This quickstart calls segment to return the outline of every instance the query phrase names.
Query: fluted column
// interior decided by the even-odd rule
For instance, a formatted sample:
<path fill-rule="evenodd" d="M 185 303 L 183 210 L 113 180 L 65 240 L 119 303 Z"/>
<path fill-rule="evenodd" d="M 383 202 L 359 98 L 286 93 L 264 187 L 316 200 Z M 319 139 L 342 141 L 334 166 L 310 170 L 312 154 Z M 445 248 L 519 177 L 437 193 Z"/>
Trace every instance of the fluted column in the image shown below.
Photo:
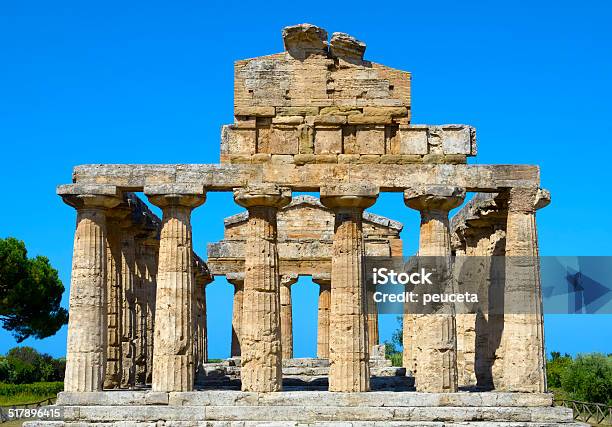
<path fill-rule="evenodd" d="M 321 188 L 321 203 L 335 212 L 335 222 L 332 255 L 330 322 L 330 352 L 329 391 L 350 392 L 368 391 L 370 387 L 369 354 L 366 315 L 366 299 L 365 277 L 363 265 L 364 248 L 362 218 L 364 209 L 373 205 L 378 195 L 378 189 L 365 184 L 360 186 L 340 185 Z"/>
<path fill-rule="evenodd" d="M 135 366 L 135 384 L 142 387 L 150 381 L 150 377 L 152 358 L 152 338 L 151 331 L 153 321 L 151 315 L 151 287 L 155 286 L 155 278 L 156 272 L 151 271 L 151 258 L 157 256 L 159 242 L 157 238 L 158 230 L 146 226 L 149 224 L 141 224 L 135 237 L 136 254 L 135 263 L 134 297 L 135 319 L 135 334 L 134 338 L 135 350 L 134 360 Z"/>
<path fill-rule="evenodd" d="M 404 199 L 407 206 L 420 211 L 421 219 L 418 260 L 419 265 L 430 271 L 436 271 L 437 280 L 419 293 L 452 293 L 454 288 L 451 267 L 451 251 L 448 213 L 452 209 L 460 205 L 465 197 L 465 190 L 457 187 L 435 186 L 420 186 L 408 189 L 404 193 Z M 415 384 L 418 391 L 433 392 L 456 392 L 458 387 L 456 352 L 456 334 L 455 311 L 453 304 L 442 304 L 438 306 L 430 306 L 427 314 L 418 314 L 414 316 L 415 340 L 412 345 L 416 362 Z"/>
<path fill-rule="evenodd" d="M 125 210 L 119 209 L 110 209 L 106 211 L 107 227 L 107 337 L 106 369 L 104 384 L 105 389 L 119 388 L 121 383 L 122 369 L 121 365 L 122 359 L 121 343 L 122 315 L 123 300 L 122 293 L 122 280 L 121 265 L 122 261 L 121 246 L 121 232 L 120 227 L 121 221 L 129 214 Z"/>
<path fill-rule="evenodd" d="M 232 273 L 226 275 L 227 281 L 234 286 L 233 306 L 232 317 L 232 328 L 231 351 L 231 357 L 241 357 L 241 344 L 240 346 L 242 320 L 243 304 L 244 282 L 244 273 Z"/>
<path fill-rule="evenodd" d="M 369 349 L 371 350 L 373 346 L 378 345 L 379 343 L 378 316 L 377 305 L 373 298 L 375 290 L 375 285 L 369 282 L 367 283 L 366 304 L 368 328 L 368 335 Z"/>
<path fill-rule="evenodd" d="M 107 244 L 105 211 L 120 203 L 120 198 L 102 195 L 68 194 L 72 190 L 65 190 L 61 188 L 57 190 L 66 203 L 77 209 L 77 217 L 73 256 L 70 292 L 70 315 L 68 327 L 66 362 L 66 371 L 63 390 L 73 392 L 102 391 L 105 378 L 107 337 L 107 285 L 106 281 L 107 259 Z"/>
<path fill-rule="evenodd" d="M 204 265 L 202 261 L 195 267 L 201 271 L 196 270 L 195 277 L 195 312 L 194 316 L 195 320 L 195 336 L 194 357 L 195 359 L 194 366 L 196 378 L 202 378 L 204 373 L 204 368 L 203 364 L 207 362 L 207 339 L 206 294 L 206 286 L 211 282 L 211 278 L 201 270 Z"/>
<path fill-rule="evenodd" d="M 504 353 L 502 379 L 499 384 L 495 384 L 496 388 L 501 390 L 521 392 L 546 392 L 545 361 L 541 289 L 539 265 L 539 254 L 535 214 L 536 210 L 547 205 L 550 201 L 550 194 L 546 191 L 535 188 L 513 188 L 508 191 L 508 212 L 506 232 L 506 250 L 504 312 L 504 326 L 502 336 L 502 346 Z"/>
<path fill-rule="evenodd" d="M 194 327 L 192 314 L 194 293 L 193 254 L 191 220 L 191 211 L 205 202 L 205 195 L 203 189 L 176 185 L 171 186 L 161 185 L 157 187 L 145 187 L 145 192 L 151 202 L 162 209 L 163 217 L 160 240 L 156 303 L 152 389 L 156 391 L 192 391 L 194 385 L 193 352 L 193 343 Z"/>
<path fill-rule="evenodd" d="M 145 365 L 145 383 L 150 385 L 152 381 L 153 365 L 153 351 L 155 312 L 156 295 L 157 285 L 157 277 L 159 250 L 159 239 L 158 232 L 141 241 L 141 255 L 146 271 L 144 281 L 144 296 L 146 304 L 143 308 L 145 311 L 145 318 L 144 333 L 146 358 Z"/>
<path fill-rule="evenodd" d="M 293 340 L 292 311 L 291 290 L 291 286 L 297 282 L 298 278 L 297 274 L 286 274 L 281 276 L 280 285 L 281 322 L 282 357 L 284 360 L 293 358 Z"/>
<path fill-rule="evenodd" d="M 245 251 L 245 274 L 242 327 L 241 332 L 241 382 L 243 391 L 270 392 L 282 390 L 282 354 L 280 312 L 280 282 L 278 266 L 276 215 L 279 208 L 288 205 L 291 199 L 290 191 L 273 185 L 262 184 L 234 190 L 235 202 L 248 209 L 249 215 Z"/>
<path fill-rule="evenodd" d="M 329 329 L 330 325 L 329 320 L 331 297 L 331 277 L 321 278 L 323 277 L 313 277 L 313 282 L 319 285 L 318 312 L 317 348 L 317 357 L 323 359 L 329 359 Z"/>
<path fill-rule="evenodd" d="M 122 258 L 121 263 L 122 287 L 121 302 L 122 300 L 121 342 L 122 366 L 121 385 L 122 388 L 129 388 L 135 386 L 136 361 L 135 363 L 136 351 L 137 317 L 136 296 L 136 255 L 134 234 L 135 230 L 131 218 L 129 206 L 121 204 L 121 209 L 125 209 L 128 213 L 126 217 L 121 223 L 121 250 Z"/>

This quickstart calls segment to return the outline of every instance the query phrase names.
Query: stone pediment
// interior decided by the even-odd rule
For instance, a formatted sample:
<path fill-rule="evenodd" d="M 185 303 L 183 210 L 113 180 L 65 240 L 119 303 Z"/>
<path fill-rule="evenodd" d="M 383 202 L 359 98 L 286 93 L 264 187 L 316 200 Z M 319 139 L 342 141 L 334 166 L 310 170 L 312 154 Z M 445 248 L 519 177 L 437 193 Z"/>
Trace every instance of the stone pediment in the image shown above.
<path fill-rule="evenodd" d="M 344 33 L 334 33 L 329 41 L 326 30 L 310 24 L 303 24 L 284 28 L 283 33 L 285 52 L 237 61 L 234 66 L 234 123 L 222 128 L 221 163 L 283 163 L 297 165 L 335 163 L 373 163 L 396 164 L 421 163 L 466 163 L 466 157 L 476 155 L 475 129 L 469 126 L 455 124 L 434 126 L 411 124 L 411 73 L 363 59 L 366 43 Z"/>

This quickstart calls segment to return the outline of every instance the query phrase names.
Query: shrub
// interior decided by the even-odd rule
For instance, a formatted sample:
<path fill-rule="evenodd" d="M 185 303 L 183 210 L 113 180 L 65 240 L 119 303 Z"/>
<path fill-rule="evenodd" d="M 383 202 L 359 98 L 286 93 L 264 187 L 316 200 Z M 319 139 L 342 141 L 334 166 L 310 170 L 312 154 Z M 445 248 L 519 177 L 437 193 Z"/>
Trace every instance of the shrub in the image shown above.
<path fill-rule="evenodd" d="M 593 353 L 586 355 L 578 355 L 571 365 L 561 373 L 561 385 L 563 389 L 569 393 L 573 399 L 590 402 L 612 405 L 612 356 L 608 356 L 598 353 Z"/>
<path fill-rule="evenodd" d="M 561 388 L 561 378 L 563 374 L 568 368 L 572 366 L 573 360 L 571 356 L 567 354 L 561 356 L 560 352 L 552 352 L 551 354 L 552 358 L 547 361 L 547 381 L 549 387 L 557 388 Z"/>
<path fill-rule="evenodd" d="M 5 382 L 15 384 L 24 384 L 38 382 L 55 382 L 63 380 L 65 367 L 65 359 L 55 359 L 47 354 L 42 354 L 30 347 L 16 347 L 8 351 L 7 356 L 0 359 L 0 382 Z"/>

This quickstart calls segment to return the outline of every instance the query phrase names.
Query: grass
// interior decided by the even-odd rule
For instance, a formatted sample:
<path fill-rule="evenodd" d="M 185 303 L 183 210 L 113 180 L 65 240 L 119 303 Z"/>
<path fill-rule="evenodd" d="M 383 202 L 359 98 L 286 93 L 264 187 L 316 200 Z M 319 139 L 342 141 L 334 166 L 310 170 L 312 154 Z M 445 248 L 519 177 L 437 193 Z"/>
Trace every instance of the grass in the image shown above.
<path fill-rule="evenodd" d="M 14 421 L 10 421 L 0 424 L 0 426 L 5 427 L 21 427 L 24 421 L 25 420 L 12 420 Z"/>
<path fill-rule="evenodd" d="M 28 393 L 21 393 L 16 395 L 8 396 L 0 396 L 0 406 L 6 406 L 19 405 L 29 403 L 38 402 L 46 399 L 51 397 L 55 397 L 55 395 L 48 396 L 44 396 L 36 395 Z M 3 427 L 7 424 L 2 424 Z"/>

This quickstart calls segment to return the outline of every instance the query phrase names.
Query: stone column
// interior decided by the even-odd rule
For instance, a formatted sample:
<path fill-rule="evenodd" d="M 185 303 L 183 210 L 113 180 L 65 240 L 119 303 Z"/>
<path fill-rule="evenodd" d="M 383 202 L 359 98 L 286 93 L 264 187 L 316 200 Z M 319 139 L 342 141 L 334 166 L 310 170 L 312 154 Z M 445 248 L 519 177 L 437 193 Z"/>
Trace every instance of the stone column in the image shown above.
<path fill-rule="evenodd" d="M 144 284 L 145 288 L 144 290 L 146 302 L 146 321 L 145 329 L 146 351 L 146 355 L 145 384 L 152 384 L 153 365 L 155 308 L 156 298 L 158 261 L 159 253 L 159 236 L 157 231 L 146 239 L 141 240 L 141 256 L 146 267 L 146 274 Z"/>
<path fill-rule="evenodd" d="M 135 240 L 136 246 L 134 299 L 135 315 L 135 355 L 134 359 L 135 367 L 135 384 L 142 387 L 150 381 L 150 377 L 152 358 L 152 327 L 151 294 L 151 287 L 155 286 L 155 279 L 156 272 L 151 272 L 151 257 L 156 256 L 159 243 L 157 236 L 157 230 L 148 228 L 143 225 L 138 232 Z"/>
<path fill-rule="evenodd" d="M 197 269 L 204 266 L 203 262 L 196 266 L 195 281 L 195 302 L 194 306 L 195 310 L 195 337 L 194 356 L 195 360 L 194 364 L 195 374 L 197 379 L 202 379 L 204 372 L 204 368 L 203 364 L 207 362 L 207 338 L 206 295 L 206 286 L 211 282 L 210 277 Z"/>
<path fill-rule="evenodd" d="M 71 185 L 57 189 L 65 202 L 77 209 L 77 217 L 73 256 L 70 292 L 70 315 L 68 329 L 66 363 L 66 371 L 63 390 L 71 392 L 81 392 L 102 391 L 105 378 L 107 337 L 107 285 L 106 281 L 107 255 L 107 244 L 105 211 L 120 203 L 120 198 L 106 195 L 76 194 Z"/>
<path fill-rule="evenodd" d="M 121 236 L 120 223 L 128 213 L 124 210 L 118 209 L 110 209 L 106 211 L 107 227 L 107 350 L 106 357 L 107 357 L 105 378 L 104 383 L 104 389 L 110 389 L 119 388 L 121 383 L 122 369 L 121 333 L 122 327 L 122 280 L 121 265 L 122 261 L 121 246 Z"/>
<path fill-rule="evenodd" d="M 232 329 L 231 352 L 231 357 L 241 357 L 241 344 L 240 346 L 243 305 L 244 279 L 244 273 L 232 273 L 226 275 L 227 281 L 234 286 L 233 308 L 232 317 Z"/>
<path fill-rule="evenodd" d="M 371 350 L 374 345 L 379 345 L 378 317 L 377 305 L 373 298 L 375 290 L 375 285 L 369 282 L 367 283 L 366 304 L 368 328 L 368 335 L 369 349 Z"/>
<path fill-rule="evenodd" d="M 241 379 L 243 391 L 270 392 L 282 390 L 282 349 L 280 329 L 280 289 L 278 263 L 276 218 L 278 209 L 289 204 L 291 198 L 290 191 L 273 185 L 260 184 L 234 190 L 235 202 L 248 209 L 249 215 L 245 251 L 245 280 L 244 285 L 243 316 L 241 328 Z"/>
<path fill-rule="evenodd" d="M 425 291 L 432 293 L 454 293 L 451 265 L 451 251 L 448 213 L 452 209 L 460 205 L 465 197 L 465 190 L 457 187 L 435 186 L 421 186 L 408 189 L 404 192 L 404 199 L 407 206 L 420 211 L 421 217 L 418 265 L 436 269 L 436 275 L 440 282 L 421 289 L 420 295 Z M 438 307 L 431 305 L 428 314 L 417 314 L 414 319 L 415 337 L 418 341 L 413 344 L 416 362 L 415 382 L 417 391 L 432 392 L 455 392 L 458 388 L 458 379 L 456 359 L 456 330 L 454 305 L 450 304 L 443 304 Z"/>
<path fill-rule="evenodd" d="M 323 359 L 329 359 L 329 317 L 331 298 L 331 277 L 313 277 L 313 282 L 319 285 L 318 314 L 317 347 L 317 357 Z"/>
<path fill-rule="evenodd" d="M 205 194 L 202 187 L 175 184 L 145 187 L 145 192 L 151 202 L 162 209 L 163 217 L 160 240 L 156 303 L 152 387 L 153 391 L 192 391 L 194 383 L 193 354 L 193 341 L 194 329 L 192 312 L 194 292 L 193 255 L 191 220 L 191 211 L 205 202 Z"/>
<path fill-rule="evenodd" d="M 297 274 L 281 275 L 280 286 L 281 321 L 282 358 L 285 360 L 293 358 L 293 345 L 292 312 L 291 290 L 291 286 L 297 282 L 298 278 Z"/>
<path fill-rule="evenodd" d="M 329 186 L 321 188 L 321 203 L 335 212 L 335 223 L 332 256 L 330 323 L 330 354 L 329 391 L 352 392 L 368 391 L 370 387 L 369 354 L 366 315 L 365 286 L 365 277 L 363 265 L 364 248 L 362 218 L 364 209 L 373 205 L 378 195 L 378 188 L 364 184 L 360 186 L 346 185 Z"/>
<path fill-rule="evenodd" d="M 550 201 L 549 192 L 535 188 L 513 188 L 508 191 L 508 212 L 506 232 L 506 250 L 504 312 L 504 327 L 502 335 L 502 346 L 505 353 L 503 360 L 503 371 L 501 384 L 496 384 L 496 388 L 507 391 L 524 392 L 546 392 L 546 384 L 542 305 L 537 234 L 535 214 L 536 210 L 547 205 Z"/>
<path fill-rule="evenodd" d="M 135 247 L 135 240 L 134 236 L 135 230 L 132 220 L 130 207 L 126 204 L 122 204 L 118 209 L 123 209 L 128 213 L 125 218 L 121 223 L 121 250 L 122 258 L 121 262 L 122 288 L 121 303 L 122 301 L 121 343 L 122 363 L 121 388 L 129 388 L 135 386 L 136 326 L 136 312 L 135 295 L 136 269 L 135 260 L 136 256 Z"/>

